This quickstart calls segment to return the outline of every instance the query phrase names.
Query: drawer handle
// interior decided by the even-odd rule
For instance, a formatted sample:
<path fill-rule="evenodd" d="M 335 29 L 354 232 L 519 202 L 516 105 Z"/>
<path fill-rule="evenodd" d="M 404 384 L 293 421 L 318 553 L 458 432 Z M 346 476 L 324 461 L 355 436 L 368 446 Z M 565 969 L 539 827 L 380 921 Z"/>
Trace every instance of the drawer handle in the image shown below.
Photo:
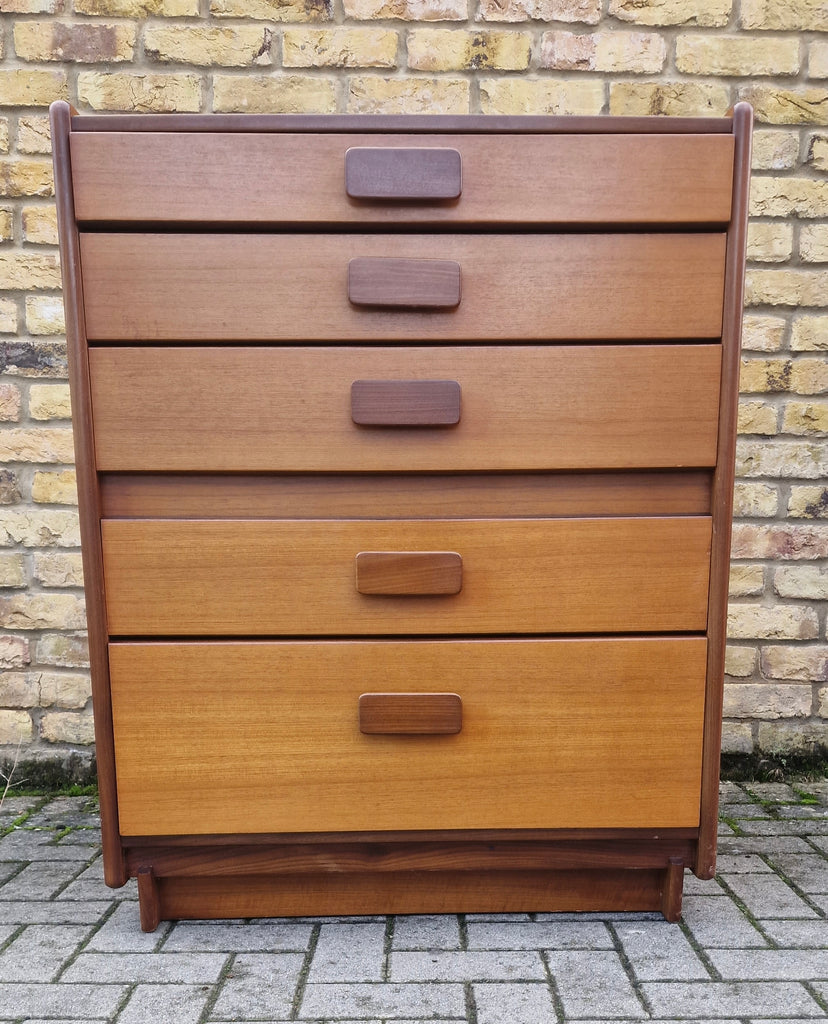
<path fill-rule="evenodd" d="M 459 306 L 461 294 L 460 266 L 456 261 L 444 260 L 392 258 L 353 258 L 348 263 L 348 298 L 353 305 L 397 308 L 450 309 Z"/>
<path fill-rule="evenodd" d="M 456 425 L 460 419 L 460 405 L 461 389 L 458 382 L 450 380 L 395 381 L 390 380 L 358 380 L 351 384 L 351 414 L 353 422 L 359 425 L 392 427 L 403 426 L 445 426 Z"/>
<path fill-rule="evenodd" d="M 366 595 L 417 596 L 458 594 L 462 587 L 462 558 L 458 553 L 449 551 L 427 552 L 407 552 L 380 551 L 358 553 L 355 560 L 356 572 L 356 588 L 359 593 Z"/>
<path fill-rule="evenodd" d="M 460 733 L 462 726 L 462 702 L 460 696 L 454 693 L 365 693 L 359 696 L 359 730 L 365 734 L 388 734 L 447 735 Z"/>
<path fill-rule="evenodd" d="M 353 198 L 383 200 L 437 200 L 456 199 L 461 195 L 462 177 L 461 154 L 454 148 L 395 148 L 355 147 L 347 150 L 345 156 L 345 179 L 347 195 Z"/>

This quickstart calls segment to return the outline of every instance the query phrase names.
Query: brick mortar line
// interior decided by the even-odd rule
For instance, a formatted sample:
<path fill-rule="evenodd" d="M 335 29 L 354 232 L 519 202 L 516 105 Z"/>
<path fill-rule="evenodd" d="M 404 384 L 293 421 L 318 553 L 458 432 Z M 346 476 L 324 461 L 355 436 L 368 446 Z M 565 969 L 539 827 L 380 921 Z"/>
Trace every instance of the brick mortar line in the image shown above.
<path fill-rule="evenodd" d="M 558 990 L 556 980 L 550 966 L 549 957 L 549 951 L 545 949 L 540 949 L 539 954 L 543 967 L 553 1007 L 558 1024 L 563 1024 L 566 1020 L 566 1016 L 561 996 Z"/>

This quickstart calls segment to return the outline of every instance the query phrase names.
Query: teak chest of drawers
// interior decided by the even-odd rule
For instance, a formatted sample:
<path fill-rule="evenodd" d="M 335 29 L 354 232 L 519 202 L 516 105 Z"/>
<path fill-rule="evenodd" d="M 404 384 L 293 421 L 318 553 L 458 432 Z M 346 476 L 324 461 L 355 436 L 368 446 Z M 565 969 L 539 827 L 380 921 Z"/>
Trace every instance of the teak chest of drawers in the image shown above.
<path fill-rule="evenodd" d="M 52 114 L 89 620 L 106 878 L 111 886 L 137 875 L 143 928 L 167 918 L 423 912 L 661 909 L 670 920 L 679 916 L 684 868 L 709 878 L 714 870 L 721 701 L 751 118 L 743 103 L 724 119 L 166 116 L 79 116 L 58 102 Z"/>

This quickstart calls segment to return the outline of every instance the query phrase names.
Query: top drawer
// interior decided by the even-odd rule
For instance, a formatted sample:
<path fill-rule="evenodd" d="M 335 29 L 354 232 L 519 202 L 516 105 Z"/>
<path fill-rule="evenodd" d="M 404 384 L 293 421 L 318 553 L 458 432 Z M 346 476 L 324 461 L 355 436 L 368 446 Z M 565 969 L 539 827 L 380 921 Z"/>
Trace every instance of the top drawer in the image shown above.
<path fill-rule="evenodd" d="M 75 210 L 78 222 L 257 224 L 460 224 L 491 225 L 523 223 L 588 225 L 627 224 L 722 224 L 730 220 L 734 145 L 732 134 L 493 135 L 232 133 L 188 132 L 83 132 L 70 135 Z"/>

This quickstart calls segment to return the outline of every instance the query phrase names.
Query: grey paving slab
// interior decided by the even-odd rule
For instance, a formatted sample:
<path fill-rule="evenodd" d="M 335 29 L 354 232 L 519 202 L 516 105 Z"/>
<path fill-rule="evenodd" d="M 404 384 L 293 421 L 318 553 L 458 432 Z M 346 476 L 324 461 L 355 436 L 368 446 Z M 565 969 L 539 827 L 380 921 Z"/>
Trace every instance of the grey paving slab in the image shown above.
<path fill-rule="evenodd" d="M 314 927 L 308 922 L 289 923 L 280 921 L 268 923 L 255 922 L 235 923 L 218 922 L 204 923 L 183 922 L 174 925 L 163 945 L 164 952 L 214 951 L 219 952 L 269 952 L 306 951 Z"/>
<path fill-rule="evenodd" d="M 733 874 L 720 877 L 744 903 L 747 908 L 755 917 L 770 918 L 813 918 L 818 916 L 816 911 L 811 907 L 788 885 L 779 876 L 760 874 L 752 875 Z"/>
<path fill-rule="evenodd" d="M 555 951 L 548 954 L 548 960 L 553 979 L 565 1013 L 572 1017 L 599 1017 L 607 1020 L 640 1015 L 643 1008 L 616 952 L 596 951 L 586 956 L 574 951 Z"/>
<path fill-rule="evenodd" d="M 558 1019 L 551 993 L 547 985 L 533 984 L 516 984 L 504 983 L 500 984 L 478 983 L 472 986 L 478 1024 L 555 1024 Z"/>
<path fill-rule="evenodd" d="M 25 862 L 15 861 L 0 862 L 0 886 L 2 886 L 21 871 L 25 865 Z"/>
<path fill-rule="evenodd" d="M 61 979 L 67 982 L 92 982 L 107 983 L 124 982 L 132 983 L 141 982 L 200 983 L 217 981 L 227 960 L 224 954 L 201 953 L 181 954 L 160 952 L 156 954 L 128 953 L 82 953 L 67 969 Z"/>
<path fill-rule="evenodd" d="M 613 949 L 613 940 L 604 921 L 587 921 L 546 920 L 526 923 L 468 924 L 468 949 L 508 950 L 513 949 L 548 949 L 555 950 L 578 949 Z"/>
<path fill-rule="evenodd" d="M 616 927 L 618 938 L 637 980 L 689 980 L 710 978 L 710 973 L 678 925 L 665 922 L 648 922 L 641 925 L 622 923 Z"/>
<path fill-rule="evenodd" d="M 817 839 L 807 839 L 797 836 L 772 836 L 748 836 L 728 837 L 718 842 L 718 851 L 720 856 L 748 854 L 769 854 L 785 852 L 794 853 L 805 853 L 814 852 L 811 843 L 821 841 Z"/>
<path fill-rule="evenodd" d="M 769 944 L 735 903 L 728 896 L 691 896 L 684 899 L 682 915 L 696 942 L 705 947 L 741 948 L 764 947 Z"/>
<path fill-rule="evenodd" d="M 420 983 L 400 984 L 385 983 L 376 985 L 366 984 L 316 984 L 307 986 L 299 1010 L 298 1019 L 317 1018 L 347 1018 L 361 1013 L 364 1017 L 386 1019 L 414 1018 L 420 1021 L 437 1017 L 466 1018 L 465 995 L 462 984 L 424 984 Z"/>
<path fill-rule="evenodd" d="M 41 808 L 30 815 L 25 822 L 28 827 L 37 826 L 60 830 L 70 827 L 100 827 L 100 816 L 96 802 L 89 797 L 56 796 L 52 798 Z"/>
<path fill-rule="evenodd" d="M 720 853 L 717 859 L 717 871 L 724 874 L 741 873 L 770 873 L 774 870 L 759 854 L 735 853 Z"/>
<path fill-rule="evenodd" d="M 112 895 L 112 889 L 105 884 L 103 874 L 103 863 L 101 857 L 96 857 L 94 861 L 64 888 L 59 895 L 59 899 L 81 899 L 86 900 L 107 899 Z"/>
<path fill-rule="evenodd" d="M 111 907 L 111 902 L 95 901 L 91 902 L 25 901 L 21 900 L 9 901 L 0 900 L 0 923 L 25 924 L 50 923 L 56 924 L 75 923 L 93 923 L 102 919 Z"/>
<path fill-rule="evenodd" d="M 396 917 L 394 925 L 392 947 L 396 950 L 435 949 L 448 950 L 460 948 L 461 942 L 459 920 L 455 915 L 412 915 Z"/>
<path fill-rule="evenodd" d="M 129 952 L 148 953 L 158 949 L 172 926 L 165 922 L 161 924 L 156 932 L 148 933 L 142 932 L 136 923 L 136 909 L 130 902 L 119 904 L 105 922 L 91 937 L 85 949 L 89 952 L 100 952 L 125 953 Z"/>
<path fill-rule="evenodd" d="M 65 1017 L 69 1019 L 111 1018 L 128 990 L 125 985 L 74 984 L 1 983 L 0 988 L 0 1015 L 18 1018 L 33 1017 Z"/>
<path fill-rule="evenodd" d="M 41 831 L 22 829 L 0 837 L 0 861 L 36 861 L 40 860 L 63 861 L 88 861 L 89 853 L 82 847 L 55 845 L 55 833 L 51 831 Z"/>
<path fill-rule="evenodd" d="M 710 950 L 708 954 L 714 966 L 724 979 L 799 980 L 803 981 L 828 980 L 828 957 L 824 950 L 775 950 Z"/>
<path fill-rule="evenodd" d="M 4 886 L 0 890 L 0 902 L 4 899 L 17 900 L 47 900 L 55 896 L 68 885 L 74 876 L 83 869 L 81 865 L 74 861 L 64 862 L 38 861 L 28 865 Z"/>
<path fill-rule="evenodd" d="M 772 859 L 773 864 L 792 882 L 806 893 L 811 894 L 828 894 L 828 858 L 817 853 L 812 854 L 776 854 Z"/>
<path fill-rule="evenodd" d="M 828 915 L 828 896 L 815 894 L 815 895 L 809 897 L 810 901 L 825 914 Z"/>
<path fill-rule="evenodd" d="M 545 981 L 545 967 L 537 951 L 436 952 L 399 952 L 391 955 L 389 980 L 393 982 L 416 981 Z"/>
<path fill-rule="evenodd" d="M 716 879 L 701 879 L 686 870 L 684 878 L 683 891 L 685 895 L 720 895 L 724 891 L 720 882 Z"/>
<path fill-rule="evenodd" d="M 779 806 L 778 812 L 781 818 L 786 819 L 805 819 L 824 820 L 828 819 L 828 808 L 822 806 L 802 805 Z"/>
<path fill-rule="evenodd" d="M 0 982 L 31 981 L 52 981 L 90 933 L 89 925 L 56 925 L 51 923 L 27 926 L 4 951 L 0 961 Z"/>
<path fill-rule="evenodd" d="M 133 991 L 125 1008 L 118 1018 L 118 1024 L 181 1024 L 197 1024 L 211 991 L 210 986 L 202 986 L 167 984 L 162 985 L 140 984 Z"/>
<path fill-rule="evenodd" d="M 43 799 L 42 797 L 30 796 L 6 796 L 0 808 L 0 817 L 6 826 L 24 814 L 30 811 L 40 803 Z"/>
<path fill-rule="evenodd" d="M 329 982 L 383 981 L 385 963 L 385 923 L 378 922 L 363 924 L 346 922 L 322 924 L 308 977 L 308 983 Z"/>
<path fill-rule="evenodd" d="M 260 1020 L 264 1019 L 289 1020 L 305 957 L 301 954 L 295 953 L 260 954 L 242 953 L 233 960 L 211 1014 L 211 1019 L 222 1020 Z"/>
<path fill-rule="evenodd" d="M 723 982 L 646 982 L 642 984 L 642 992 L 653 1009 L 654 1014 L 680 1019 L 693 1019 L 701 1017 L 768 1017 L 794 1014 L 803 1020 L 818 1019 L 823 1016 L 823 1010 L 802 984 L 776 981 L 764 982 Z"/>
<path fill-rule="evenodd" d="M 782 820 L 753 821 L 749 820 L 739 821 L 739 828 L 747 834 L 761 836 L 781 835 L 824 836 L 828 835 L 828 820 L 802 819 L 788 819 Z"/>
<path fill-rule="evenodd" d="M 758 921 L 760 927 L 772 941 L 783 947 L 800 948 L 816 947 L 821 948 L 828 948 L 828 920 L 779 920 Z"/>

